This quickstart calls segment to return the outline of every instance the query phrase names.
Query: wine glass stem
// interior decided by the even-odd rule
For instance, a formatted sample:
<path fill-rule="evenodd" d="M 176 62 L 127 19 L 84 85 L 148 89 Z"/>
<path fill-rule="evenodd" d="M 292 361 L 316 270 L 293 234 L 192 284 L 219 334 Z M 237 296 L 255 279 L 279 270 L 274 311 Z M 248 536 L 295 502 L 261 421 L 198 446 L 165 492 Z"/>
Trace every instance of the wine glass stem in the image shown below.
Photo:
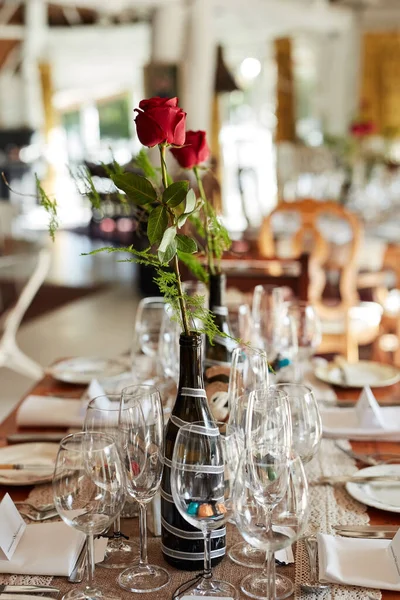
<path fill-rule="evenodd" d="M 266 566 L 267 584 L 267 600 L 276 600 L 276 593 L 275 578 L 276 574 L 275 565 L 275 559 L 274 552 L 270 551 L 267 551 L 266 558 L 266 563 L 265 568 Z"/>
<path fill-rule="evenodd" d="M 118 538 L 121 537 L 121 523 L 120 516 L 118 516 L 115 520 L 113 524 L 113 536 L 114 538 Z"/>
<path fill-rule="evenodd" d="M 209 579 L 212 577 L 211 556 L 211 531 L 206 531 L 204 534 L 204 564 L 203 579 Z"/>
<path fill-rule="evenodd" d="M 146 510 L 146 505 L 139 503 L 140 515 L 140 563 L 145 565 L 148 563 L 147 548 L 147 541 Z"/>
<path fill-rule="evenodd" d="M 89 590 L 93 588 L 94 576 L 95 563 L 94 558 L 94 541 L 93 534 L 88 534 L 87 537 L 87 582 L 86 589 Z"/>

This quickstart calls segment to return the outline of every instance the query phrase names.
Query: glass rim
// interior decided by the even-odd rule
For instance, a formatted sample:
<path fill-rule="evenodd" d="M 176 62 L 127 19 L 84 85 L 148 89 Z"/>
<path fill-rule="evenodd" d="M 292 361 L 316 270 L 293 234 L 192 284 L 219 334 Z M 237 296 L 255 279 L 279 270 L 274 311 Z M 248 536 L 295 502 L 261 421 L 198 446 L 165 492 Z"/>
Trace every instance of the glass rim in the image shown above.
<path fill-rule="evenodd" d="M 274 384 L 274 387 L 279 388 L 283 388 L 286 386 L 290 388 L 291 389 L 298 388 L 302 388 L 307 391 L 306 392 L 307 394 L 314 395 L 313 389 L 309 386 L 305 384 L 292 382 L 285 383 L 284 382 L 280 383 Z M 285 394 L 289 397 L 291 397 L 289 391 Z"/>
<path fill-rule="evenodd" d="M 87 410 L 90 406 L 90 408 L 94 408 L 97 410 L 106 412 L 107 411 L 120 411 L 121 394 L 102 394 L 92 398 L 89 402 L 87 406 Z M 107 408 L 97 407 L 92 403 L 101 398 L 118 398 L 119 402 L 118 406 L 117 408 L 109 407 Z"/>
<path fill-rule="evenodd" d="M 121 405 L 125 398 L 134 398 L 140 396 L 140 391 L 147 391 L 151 395 L 157 395 L 161 397 L 159 389 L 155 386 L 151 384 L 146 384 L 133 384 L 122 389 L 120 394 L 121 400 Z"/>
<path fill-rule="evenodd" d="M 79 441 L 78 440 L 89 436 L 98 438 L 99 440 L 103 440 L 107 442 L 102 448 L 98 449 L 94 449 L 93 451 L 99 451 L 111 446 L 116 446 L 115 439 L 114 441 L 113 437 L 105 432 L 96 430 L 88 430 L 72 433 L 67 435 L 60 441 L 59 450 L 63 449 L 64 450 L 75 451 L 68 448 L 68 443 L 75 441 L 73 440 Z M 80 452 L 77 449 L 76 452 Z"/>

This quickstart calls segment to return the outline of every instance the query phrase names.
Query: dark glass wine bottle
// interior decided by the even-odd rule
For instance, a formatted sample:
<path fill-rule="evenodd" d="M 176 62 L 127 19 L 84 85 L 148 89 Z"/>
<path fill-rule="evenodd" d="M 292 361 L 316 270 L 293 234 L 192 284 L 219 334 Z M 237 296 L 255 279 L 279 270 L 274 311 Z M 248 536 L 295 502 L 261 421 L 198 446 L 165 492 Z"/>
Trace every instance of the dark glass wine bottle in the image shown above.
<path fill-rule="evenodd" d="M 180 334 L 180 375 L 176 401 L 166 428 L 165 437 L 165 452 L 164 467 L 161 490 L 162 551 L 165 559 L 168 563 L 176 568 L 184 570 L 202 570 L 204 562 L 204 538 L 202 532 L 189 524 L 180 514 L 175 506 L 171 493 L 170 478 L 173 450 L 179 427 L 190 422 L 202 421 L 206 426 L 216 426 L 208 405 L 204 387 L 202 361 L 202 338 L 200 334 L 193 333 L 190 335 Z M 218 564 L 225 554 L 226 548 L 226 530 L 224 526 L 212 532 L 211 547 L 212 565 Z"/>
<path fill-rule="evenodd" d="M 205 367 L 204 376 L 206 392 L 209 404 L 213 411 L 214 415 L 217 415 L 219 420 L 227 418 L 227 394 L 228 390 L 230 369 L 232 354 L 235 344 L 232 339 L 232 335 L 229 320 L 228 311 L 224 301 L 226 282 L 226 275 L 219 273 L 214 275 L 210 274 L 209 279 L 209 309 L 214 316 L 215 323 L 220 331 L 231 337 L 215 336 L 212 345 L 208 339 L 206 339 L 205 353 Z"/>

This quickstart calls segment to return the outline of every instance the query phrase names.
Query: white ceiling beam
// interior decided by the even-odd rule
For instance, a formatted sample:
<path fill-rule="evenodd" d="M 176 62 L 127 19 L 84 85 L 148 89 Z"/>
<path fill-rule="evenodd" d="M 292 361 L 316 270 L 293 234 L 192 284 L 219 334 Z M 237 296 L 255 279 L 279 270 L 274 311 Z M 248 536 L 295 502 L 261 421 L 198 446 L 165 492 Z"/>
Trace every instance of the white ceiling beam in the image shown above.
<path fill-rule="evenodd" d="M 22 2 L 14 0 L 5 0 L 2 7 L 0 9 L 0 25 L 4 25 L 8 23 L 15 13 L 20 6 Z"/>

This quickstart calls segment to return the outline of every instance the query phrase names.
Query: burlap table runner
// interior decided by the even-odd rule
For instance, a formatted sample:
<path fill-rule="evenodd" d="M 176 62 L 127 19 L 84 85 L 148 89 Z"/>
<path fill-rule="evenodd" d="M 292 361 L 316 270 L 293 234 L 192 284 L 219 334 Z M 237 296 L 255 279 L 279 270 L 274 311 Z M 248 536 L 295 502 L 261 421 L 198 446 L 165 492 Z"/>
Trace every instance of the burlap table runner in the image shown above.
<path fill-rule="evenodd" d="M 164 561 L 161 550 L 160 538 L 153 537 L 149 533 L 148 544 L 148 551 L 149 563 L 157 564 L 166 568 L 170 574 L 171 580 L 167 586 L 157 592 L 138 594 L 125 591 L 118 586 L 116 580 L 121 570 L 96 567 L 95 576 L 96 585 L 102 589 L 105 595 L 109 592 L 110 596 L 121 598 L 121 600 L 137 598 L 139 600 L 170 600 L 176 588 L 196 575 L 197 571 L 193 572 L 181 571 L 171 567 Z M 215 578 L 225 580 L 236 586 L 240 591 L 240 582 L 251 570 L 232 563 L 232 561 L 226 556 L 213 571 Z M 84 584 L 69 584 L 64 577 L 54 577 L 51 584 L 59 587 L 61 592 L 60 597 L 72 588 L 76 588 Z M 122 519 L 122 532 L 137 538 L 137 519 Z M 235 527 L 228 523 L 227 530 L 227 544 L 228 548 L 235 543 L 244 540 Z M 278 571 L 294 579 L 294 564 L 283 567 L 278 567 Z M 248 599 L 246 595 L 240 595 L 241 600 Z"/>

